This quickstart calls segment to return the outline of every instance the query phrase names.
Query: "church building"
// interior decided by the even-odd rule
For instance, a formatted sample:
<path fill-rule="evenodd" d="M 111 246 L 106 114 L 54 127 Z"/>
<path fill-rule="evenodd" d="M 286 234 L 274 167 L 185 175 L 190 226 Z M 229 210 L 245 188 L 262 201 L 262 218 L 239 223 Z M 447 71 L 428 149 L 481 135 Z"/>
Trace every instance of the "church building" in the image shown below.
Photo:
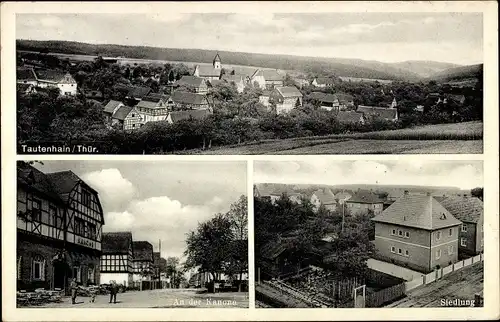
<path fill-rule="evenodd" d="M 222 67 L 221 60 L 221 59 L 218 53 L 214 57 L 212 66 L 201 65 L 197 65 L 194 72 L 193 76 L 199 77 L 204 79 L 207 80 L 216 80 L 221 78 Z"/>

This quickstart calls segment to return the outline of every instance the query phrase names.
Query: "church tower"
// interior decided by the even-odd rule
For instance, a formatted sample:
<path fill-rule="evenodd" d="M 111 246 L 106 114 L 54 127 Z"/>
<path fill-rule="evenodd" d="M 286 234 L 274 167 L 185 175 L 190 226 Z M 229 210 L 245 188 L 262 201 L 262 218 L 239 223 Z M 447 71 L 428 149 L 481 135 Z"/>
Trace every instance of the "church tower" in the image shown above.
<path fill-rule="evenodd" d="M 213 67 L 216 69 L 221 69 L 221 60 L 219 54 L 217 53 L 213 60 Z"/>

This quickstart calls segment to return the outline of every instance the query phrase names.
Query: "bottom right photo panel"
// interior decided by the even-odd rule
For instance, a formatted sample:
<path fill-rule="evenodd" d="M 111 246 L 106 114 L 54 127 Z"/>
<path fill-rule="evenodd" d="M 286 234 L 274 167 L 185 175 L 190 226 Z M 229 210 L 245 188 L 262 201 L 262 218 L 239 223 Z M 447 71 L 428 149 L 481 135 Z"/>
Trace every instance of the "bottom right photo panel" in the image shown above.
<path fill-rule="evenodd" d="M 254 161 L 254 197 L 255 299 L 257 308 L 346 308 L 483 307 L 484 263 L 483 165 L 483 161 L 402 159 L 394 160 L 337 160 L 326 158 L 295 161 Z"/>

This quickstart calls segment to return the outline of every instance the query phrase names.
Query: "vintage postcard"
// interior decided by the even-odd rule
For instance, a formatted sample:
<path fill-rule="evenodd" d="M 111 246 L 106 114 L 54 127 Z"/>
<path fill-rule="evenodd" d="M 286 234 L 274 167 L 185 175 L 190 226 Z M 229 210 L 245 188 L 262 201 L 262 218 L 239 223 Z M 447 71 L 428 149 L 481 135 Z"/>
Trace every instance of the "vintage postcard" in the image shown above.
<path fill-rule="evenodd" d="M 275 1 L 185 2 L 1 2 L 2 256 L 2 319 L 6 321 L 34 321 L 309 320 L 483 320 L 500 318 L 498 119 L 498 4 L 493 1 Z"/>

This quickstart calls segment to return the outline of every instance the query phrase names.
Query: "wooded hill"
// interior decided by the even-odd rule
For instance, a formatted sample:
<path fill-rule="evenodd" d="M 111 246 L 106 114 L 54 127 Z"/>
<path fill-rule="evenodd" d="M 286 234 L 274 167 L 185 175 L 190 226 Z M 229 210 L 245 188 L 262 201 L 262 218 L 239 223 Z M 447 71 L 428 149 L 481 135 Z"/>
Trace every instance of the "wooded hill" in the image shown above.
<path fill-rule="evenodd" d="M 287 55 L 273 55 L 237 52 L 219 51 L 223 64 L 253 66 L 299 71 L 307 74 L 321 75 L 328 76 L 332 75 L 339 76 L 378 79 L 416 81 L 428 75 L 428 69 L 424 65 L 430 63 L 422 62 L 409 64 L 405 63 L 392 64 L 375 61 L 369 61 L 357 59 L 349 59 L 295 56 Z M 164 48 L 139 46 L 129 46 L 105 44 L 93 44 L 65 41 L 49 41 L 17 40 L 17 50 L 51 52 L 55 53 L 120 57 L 188 62 L 211 63 L 216 51 L 212 50 Z M 430 62 L 433 71 L 448 68 L 449 64 Z"/>

